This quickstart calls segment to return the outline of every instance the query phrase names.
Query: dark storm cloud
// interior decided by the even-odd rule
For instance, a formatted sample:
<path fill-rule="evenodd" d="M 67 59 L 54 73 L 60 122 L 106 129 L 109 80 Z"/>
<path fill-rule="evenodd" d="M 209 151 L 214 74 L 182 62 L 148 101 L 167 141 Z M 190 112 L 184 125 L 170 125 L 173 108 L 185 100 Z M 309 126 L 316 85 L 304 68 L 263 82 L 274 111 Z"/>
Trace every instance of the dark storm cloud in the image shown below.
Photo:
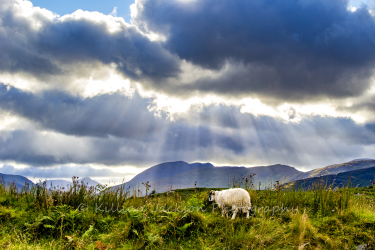
<path fill-rule="evenodd" d="M 145 142 L 159 140 L 159 132 L 166 130 L 166 149 L 185 150 L 198 147 L 208 147 L 213 145 L 216 138 L 221 147 L 238 152 L 243 149 L 233 133 L 217 134 L 206 125 L 232 126 L 236 118 L 232 114 L 232 123 L 228 116 L 229 112 L 223 113 L 224 106 L 212 107 L 198 116 L 203 125 L 188 123 L 192 120 L 192 116 L 176 122 L 169 122 L 166 116 L 156 117 L 154 113 L 147 108 L 153 99 L 143 99 L 136 93 L 131 97 L 125 96 L 118 93 L 101 95 L 90 98 L 75 97 L 58 91 L 47 91 L 37 95 L 22 91 L 16 88 L 0 84 L 0 105 L 3 109 L 33 121 L 48 129 L 69 135 L 103 137 L 110 135 L 117 137 L 139 140 Z M 108 145 L 102 150 L 114 152 L 113 145 Z M 238 110 L 232 106 L 231 110 L 235 111 L 238 117 Z"/>
<path fill-rule="evenodd" d="M 249 127 L 233 131 L 232 137 L 223 135 L 226 131 L 219 128 L 211 127 L 202 135 L 202 129 L 187 129 L 182 133 L 175 136 L 159 133 L 158 141 L 148 142 L 130 140 L 111 137 L 107 138 L 99 138 L 85 137 L 77 138 L 58 135 L 46 135 L 32 130 L 28 131 L 14 131 L 0 136 L 2 148 L 0 155 L 1 161 L 13 161 L 35 166 L 46 166 L 71 163 L 80 164 L 100 163 L 106 165 L 126 165 L 145 166 L 167 161 L 185 160 L 189 161 L 233 162 L 232 164 L 247 162 L 251 164 L 267 164 L 282 163 L 297 166 L 323 166 L 328 162 L 346 161 L 359 156 L 364 157 L 373 157 L 371 151 L 366 151 L 364 147 L 374 147 L 375 141 L 375 133 L 372 126 L 360 126 L 349 120 L 328 118 L 317 119 L 311 118 L 302 123 L 289 126 L 277 121 L 267 122 L 267 118 L 256 117 L 254 124 L 270 124 L 266 128 Z"/>
<path fill-rule="evenodd" d="M 138 164 L 144 164 L 148 162 L 154 157 L 152 150 L 155 149 L 155 144 L 148 142 L 138 141 L 121 138 L 121 139 L 112 137 L 106 138 L 84 137 L 66 136 L 62 134 L 46 133 L 40 132 L 32 128 L 25 130 L 14 130 L 0 135 L 0 142 L 2 147 L 0 153 L 0 159 L 3 161 L 13 161 L 38 167 L 43 166 L 47 167 L 52 165 L 61 164 L 86 164 L 97 163 L 107 165 Z"/>
<path fill-rule="evenodd" d="M 347 11 L 347 1 L 339 0 L 327 1 L 323 0 L 311 1 L 284 0 L 268 1 L 261 0 L 249 1 L 225 1 L 209 0 L 188 2 L 160 0 L 139 0 L 138 5 L 138 13 L 134 20 L 135 24 L 144 29 L 163 33 L 168 36 L 163 46 L 181 58 L 208 69 L 219 70 L 228 63 L 234 66 L 221 77 L 201 79 L 185 87 L 186 90 L 198 90 L 223 94 L 257 94 L 280 98 L 297 99 L 322 96 L 343 97 L 359 95 L 368 88 L 375 64 L 375 23 L 365 6 L 355 12 Z"/>
<path fill-rule="evenodd" d="M 61 92 L 53 91 L 44 92 L 38 95 L 22 91 L 16 88 L 0 84 L 0 106 L 4 109 L 12 112 L 41 124 L 43 127 L 66 134 L 81 136 L 95 136 L 100 137 L 111 135 L 118 137 L 136 138 L 141 139 L 146 141 L 152 137 L 155 131 L 166 125 L 164 120 L 155 117 L 154 113 L 149 111 L 147 107 L 151 100 L 147 99 L 142 99 L 136 92 L 131 98 L 118 93 L 101 95 L 90 98 L 84 98 L 72 96 Z"/>
<path fill-rule="evenodd" d="M 79 13 L 70 17 L 49 19 L 38 10 L 33 9 L 34 15 L 28 17 L 18 13 L 20 1 L 5 1 L 0 8 L 1 19 L 0 30 L 1 41 L 0 56 L 2 63 L 2 71 L 14 72 L 25 72 L 30 73 L 38 77 L 43 74 L 47 75 L 66 74 L 60 66 L 66 64 L 97 61 L 107 64 L 114 63 L 119 71 L 134 79 L 146 78 L 159 79 L 175 75 L 179 70 L 179 62 L 157 43 L 151 41 L 140 33 L 134 26 L 127 26 L 117 20 L 118 30 L 110 32 L 107 25 L 116 22 L 98 13 Z M 39 28 L 34 27 L 37 23 L 41 24 Z"/>
<path fill-rule="evenodd" d="M 0 159 L 4 160 L 8 160 L 25 163 L 33 165 L 48 165 L 52 163 L 58 163 L 62 161 L 51 152 L 39 153 L 34 144 L 36 138 L 34 134 L 27 131 L 20 130 L 16 130 L 11 133 L 10 137 L 6 137 L 3 132 L 1 137 L 0 135 L 1 150 L 0 155 Z"/>
<path fill-rule="evenodd" d="M 152 142 L 146 141 L 112 137 L 106 138 L 82 137 L 78 138 L 70 136 L 51 134 L 44 134 L 33 129 L 25 130 L 17 130 L 6 133 L 0 134 L 0 142 L 2 146 L 0 153 L 0 159 L 3 161 L 13 161 L 34 166 L 49 166 L 59 164 L 89 164 L 96 163 L 113 166 L 114 165 L 127 165 L 144 166 L 145 164 L 158 163 L 165 161 L 174 161 L 183 159 L 187 160 L 194 159 L 203 160 L 214 159 L 214 155 L 212 155 L 212 149 L 216 147 L 225 151 L 239 155 L 243 154 L 244 145 L 240 144 L 236 139 L 213 132 L 213 136 L 214 142 L 205 142 L 206 135 L 201 134 L 201 129 L 192 127 L 177 137 L 169 137 L 159 131 L 154 131 L 154 136 L 158 139 Z M 199 153 L 202 150 L 208 151 L 208 155 Z"/>
<path fill-rule="evenodd" d="M 213 105 L 211 106 L 206 106 L 204 107 L 198 112 L 190 114 L 192 116 L 197 116 L 196 119 L 198 119 L 202 122 L 214 124 L 224 127 L 238 129 L 240 125 L 238 120 L 237 117 L 240 116 L 240 110 L 236 107 L 227 106 L 223 105 Z"/>
<path fill-rule="evenodd" d="M 2 160 L 13 160 L 24 163 L 45 166 L 52 164 L 77 163 L 82 164 L 98 162 L 109 165 L 120 165 L 124 160 L 128 163 L 148 162 L 155 158 L 164 157 L 163 154 L 167 154 L 166 158 L 173 157 L 173 152 L 181 152 L 185 155 L 192 151 L 215 146 L 239 154 L 243 153 L 244 147 L 239 139 L 236 131 L 221 131 L 221 123 L 217 129 L 210 128 L 215 123 L 202 121 L 201 125 L 194 122 L 195 117 L 186 117 L 173 122 L 168 120 L 166 116 L 156 117 L 154 113 L 148 110 L 152 99 L 143 99 L 136 93 L 131 97 L 125 96 L 118 93 L 101 95 L 90 98 L 83 98 L 56 91 L 47 91 L 37 94 L 26 92 L 16 88 L 0 84 L 0 105 L 3 110 L 33 121 L 38 125 L 37 130 L 46 130 L 61 133 L 62 139 L 57 139 L 52 135 L 45 136 L 38 131 L 14 130 L 0 138 L 2 149 L 0 155 Z M 219 119 L 224 122 L 225 115 Z"/>
<path fill-rule="evenodd" d="M 205 106 L 201 109 L 192 108 L 172 122 L 164 117 L 157 118 L 148 109 L 149 99 L 143 99 L 136 95 L 131 98 L 118 94 L 97 96 L 93 98 L 80 98 L 54 91 L 47 91 L 37 95 L 24 92 L 18 89 L 0 85 L 0 107 L 5 111 L 35 121 L 28 128 L 9 130 L 4 130 L 0 136 L 0 160 L 11 161 L 37 166 L 47 166 L 59 164 L 85 164 L 98 163 L 106 165 L 129 165 L 142 166 L 177 160 L 223 162 L 262 164 L 282 163 L 300 166 L 321 163 L 323 167 L 328 162 L 334 163 L 337 159 L 348 160 L 360 157 L 373 157 L 366 148 L 373 148 L 375 144 L 374 124 L 361 125 L 348 118 L 338 118 L 314 116 L 304 118 L 297 124 L 266 116 L 255 116 L 248 113 L 241 113 L 239 107 L 219 105 Z"/>
<path fill-rule="evenodd" d="M 163 91 L 171 95 L 187 96 L 204 93 L 223 95 L 234 95 L 240 98 L 246 96 L 258 97 L 264 102 L 276 102 L 312 100 L 326 97 L 337 98 L 361 95 L 369 86 L 375 63 L 375 23 L 365 6 L 355 12 L 347 11 L 347 1 L 340 0 L 326 1 L 322 0 L 312 1 L 307 0 L 245 1 L 214 0 L 192 1 L 141 0 L 136 2 L 138 11 L 132 21 L 133 25 L 125 25 L 120 19 L 91 12 L 77 12 L 69 16 L 59 17 L 28 6 L 23 1 L 4 1 L 0 8 L 1 19 L 0 30 L 0 53 L 2 71 L 15 75 L 19 72 L 26 72 L 51 85 L 61 83 L 47 80 L 46 76 L 59 76 L 69 82 L 76 77 L 85 77 L 84 71 L 94 72 L 98 62 L 115 68 L 128 77 L 136 80 L 148 90 Z M 197 74 L 194 80 L 186 80 L 182 59 L 200 68 L 208 69 L 220 74 Z M 165 34 L 165 42 L 152 41 L 141 33 L 138 29 Z M 23 16 L 21 9 L 28 9 L 32 14 Z M 118 27 L 110 32 L 112 24 Z"/>
<path fill-rule="evenodd" d="M 375 123 L 368 123 L 370 124 L 366 124 L 366 128 L 370 130 L 374 133 L 375 133 Z"/>
<path fill-rule="evenodd" d="M 238 137 L 238 131 L 227 132 L 216 130 L 212 128 L 213 123 L 201 123 L 205 125 L 196 126 L 184 124 L 183 122 L 179 122 L 174 124 L 168 128 L 167 133 L 166 140 L 164 148 L 166 151 L 169 150 L 181 151 L 188 150 L 203 148 L 209 148 L 215 146 L 231 151 L 236 154 L 243 153 L 244 147 Z"/>

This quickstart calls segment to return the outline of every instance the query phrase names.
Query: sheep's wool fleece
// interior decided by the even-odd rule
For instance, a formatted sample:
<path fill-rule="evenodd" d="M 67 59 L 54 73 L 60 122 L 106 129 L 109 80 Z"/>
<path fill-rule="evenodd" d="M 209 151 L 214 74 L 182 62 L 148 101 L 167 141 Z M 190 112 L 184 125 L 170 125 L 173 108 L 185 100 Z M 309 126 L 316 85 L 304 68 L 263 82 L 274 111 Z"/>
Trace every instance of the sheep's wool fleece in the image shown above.
<path fill-rule="evenodd" d="M 215 193 L 215 199 L 217 199 L 217 203 L 223 204 L 226 205 L 231 205 L 231 206 L 235 205 L 238 207 L 242 207 L 249 206 L 250 198 L 250 197 L 249 193 L 245 190 L 241 188 L 233 188 L 235 189 L 230 189 L 221 191 Z"/>

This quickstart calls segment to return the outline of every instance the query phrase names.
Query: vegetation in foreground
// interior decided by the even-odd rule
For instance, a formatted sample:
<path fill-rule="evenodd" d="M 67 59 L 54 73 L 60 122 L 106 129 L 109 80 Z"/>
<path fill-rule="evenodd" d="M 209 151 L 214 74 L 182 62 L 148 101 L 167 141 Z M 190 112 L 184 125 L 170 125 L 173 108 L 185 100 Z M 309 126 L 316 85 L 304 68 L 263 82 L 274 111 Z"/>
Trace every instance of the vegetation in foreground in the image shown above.
<path fill-rule="evenodd" d="M 158 194 L 146 195 L 146 197 L 130 197 L 130 190 L 111 190 L 103 186 L 88 189 L 74 177 L 74 186 L 68 190 L 48 189 L 44 186 L 25 187 L 20 191 L 14 186 L 0 185 L 0 248 L 5 249 L 355 249 L 355 246 L 366 244 L 371 247 L 375 247 L 375 190 L 373 186 L 365 188 L 352 188 L 344 187 L 336 191 L 328 189 L 320 185 L 303 192 L 293 189 L 285 189 L 277 183 L 269 190 L 255 190 L 245 183 L 250 194 L 253 207 L 253 216 L 248 220 L 243 216 L 239 216 L 233 221 L 222 217 L 217 208 L 208 202 L 209 189 L 193 188 Z M 232 183 L 238 186 L 242 186 L 242 181 Z M 148 191 L 148 183 L 144 183 Z"/>

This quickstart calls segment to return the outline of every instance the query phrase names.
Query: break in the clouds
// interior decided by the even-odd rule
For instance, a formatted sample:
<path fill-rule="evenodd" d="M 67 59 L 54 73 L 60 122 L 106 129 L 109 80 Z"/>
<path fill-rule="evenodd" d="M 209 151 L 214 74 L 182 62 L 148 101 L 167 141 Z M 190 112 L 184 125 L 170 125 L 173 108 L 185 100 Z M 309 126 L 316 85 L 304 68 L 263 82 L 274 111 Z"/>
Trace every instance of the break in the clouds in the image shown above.
<path fill-rule="evenodd" d="M 0 55 L 2 59 L 2 71 L 13 73 L 26 73 L 40 79 L 51 80 L 54 75 L 60 76 L 70 74 L 79 75 L 81 72 L 75 72 L 77 68 L 84 72 L 86 67 L 94 67 L 96 62 L 114 67 L 121 73 L 133 79 L 147 78 L 157 80 L 174 75 L 178 72 L 179 64 L 175 57 L 165 50 L 156 42 L 152 42 L 135 27 L 128 24 L 121 18 L 105 15 L 98 12 L 86 12 L 79 10 L 71 14 L 61 17 L 52 13 L 47 10 L 33 7 L 30 1 L 22 1 L 6 0 L 1 3 L 0 11 L 2 19 L 0 33 L 2 39 Z M 75 68 L 71 67 L 72 63 Z"/>
<path fill-rule="evenodd" d="M 19 164 L 47 169 L 37 173 L 42 177 L 54 176 L 61 170 L 51 167 L 71 165 L 91 170 L 84 166 L 95 165 L 113 167 L 126 166 L 145 167 L 167 161 L 210 162 L 219 165 L 263 165 L 281 163 L 307 169 L 359 158 L 374 158 L 375 146 L 374 78 L 375 56 L 375 20 L 372 11 L 364 5 L 356 9 L 351 8 L 346 1 L 301 0 L 281 1 L 217 1 L 209 0 L 195 1 L 137 0 L 131 8 L 132 18 L 131 23 L 126 23 L 123 18 L 96 12 L 76 11 L 68 15 L 60 16 L 48 10 L 34 7 L 30 1 L 2 0 L 0 6 L 0 59 L 0 159 L 3 164 Z M 107 176 L 114 173 L 102 172 Z"/>

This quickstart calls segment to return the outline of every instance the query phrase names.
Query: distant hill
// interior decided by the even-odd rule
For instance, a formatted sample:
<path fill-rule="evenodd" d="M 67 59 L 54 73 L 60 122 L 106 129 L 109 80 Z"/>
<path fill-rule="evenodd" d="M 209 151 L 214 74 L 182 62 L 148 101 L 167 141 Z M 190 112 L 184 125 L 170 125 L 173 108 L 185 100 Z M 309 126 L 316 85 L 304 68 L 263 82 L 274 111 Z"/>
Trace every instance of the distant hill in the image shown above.
<path fill-rule="evenodd" d="M 59 180 L 45 180 L 46 182 L 46 186 L 47 188 L 51 188 L 62 189 L 62 188 L 66 189 L 73 185 L 72 181 L 61 180 L 57 179 Z M 98 185 L 100 183 L 88 177 L 78 179 L 80 185 L 82 180 L 84 184 L 89 187 L 94 187 Z M 39 185 L 43 185 L 43 182 L 41 182 L 37 184 Z"/>
<path fill-rule="evenodd" d="M 82 177 L 82 180 L 86 186 L 91 187 L 95 187 L 99 184 L 102 184 L 94 180 L 92 180 L 92 179 L 88 177 L 84 177 L 83 179 Z"/>
<path fill-rule="evenodd" d="M 375 167 L 370 168 L 362 169 L 338 173 L 337 175 L 328 175 L 319 177 L 315 177 L 299 180 L 293 181 L 284 185 L 284 187 L 294 187 L 298 189 L 300 188 L 307 189 L 317 185 L 320 183 L 325 187 L 325 186 L 329 187 L 330 186 L 333 188 L 347 186 L 350 178 L 350 187 L 363 187 L 371 185 L 371 181 L 375 181 Z"/>
<path fill-rule="evenodd" d="M 48 188 L 53 188 L 60 189 L 64 188 L 65 189 L 69 188 L 72 184 L 72 182 L 71 181 L 61 180 L 45 180 L 47 189 Z M 41 186 L 42 186 L 44 181 L 42 182 L 36 183 Z"/>
<path fill-rule="evenodd" d="M 31 188 L 34 184 L 34 183 L 25 177 L 19 175 L 15 175 L 1 174 L 0 172 L 0 183 L 4 183 L 6 185 L 10 185 L 11 183 L 15 183 L 15 184 L 18 189 L 22 189 L 25 185 L 27 183 Z"/>
<path fill-rule="evenodd" d="M 194 163 L 190 164 L 182 161 L 177 161 L 175 162 L 168 162 L 159 164 L 147 169 L 136 176 L 128 182 L 123 184 L 111 187 L 112 189 L 116 189 L 120 187 L 132 188 L 138 185 L 144 193 L 144 189 L 142 183 L 149 181 L 151 185 L 150 191 L 154 189 L 158 192 L 163 192 L 170 189 L 171 183 L 173 186 L 173 176 L 186 173 L 192 170 L 197 169 L 212 169 L 215 167 L 210 163 Z M 160 185 L 159 180 L 163 180 L 165 181 Z M 189 175 L 185 175 L 185 179 L 189 179 Z M 194 182 L 188 186 L 193 188 Z"/>
<path fill-rule="evenodd" d="M 335 175 L 342 172 L 346 172 L 350 171 L 375 167 L 375 160 L 369 159 L 357 159 L 352 161 L 344 163 L 331 165 L 326 167 L 321 168 L 302 173 L 294 178 L 294 180 L 308 179 L 308 178 L 324 176 L 329 175 Z"/>
<path fill-rule="evenodd" d="M 150 191 L 154 189 L 158 192 L 164 192 L 172 189 L 189 188 L 194 187 L 195 182 L 197 182 L 197 187 L 220 188 L 226 188 L 232 186 L 234 182 L 240 182 L 242 177 L 247 177 L 251 174 L 256 174 L 253 179 L 254 185 L 257 189 L 260 181 L 263 189 L 267 185 L 278 180 L 282 182 L 286 182 L 289 181 L 302 172 L 292 167 L 278 164 L 277 165 L 254 167 L 249 168 L 243 167 L 215 167 L 209 163 L 195 163 L 191 164 L 181 161 L 173 162 L 163 163 L 152 167 L 135 176 L 132 180 L 121 185 L 111 187 L 115 189 L 121 187 L 129 188 L 138 187 L 143 194 L 145 190 L 142 182 L 150 181 L 149 182 L 151 186 Z M 243 184 L 246 180 L 242 180 Z"/>
<path fill-rule="evenodd" d="M 181 161 L 178 161 L 174 162 L 168 162 L 159 164 L 152 167 L 142 172 L 134 177 L 131 181 L 134 182 L 140 182 L 140 183 L 148 181 L 153 181 L 153 180 L 165 178 L 190 171 L 194 169 L 210 168 L 214 168 L 214 166 L 210 163 L 195 163 L 189 164 L 185 162 Z"/>

